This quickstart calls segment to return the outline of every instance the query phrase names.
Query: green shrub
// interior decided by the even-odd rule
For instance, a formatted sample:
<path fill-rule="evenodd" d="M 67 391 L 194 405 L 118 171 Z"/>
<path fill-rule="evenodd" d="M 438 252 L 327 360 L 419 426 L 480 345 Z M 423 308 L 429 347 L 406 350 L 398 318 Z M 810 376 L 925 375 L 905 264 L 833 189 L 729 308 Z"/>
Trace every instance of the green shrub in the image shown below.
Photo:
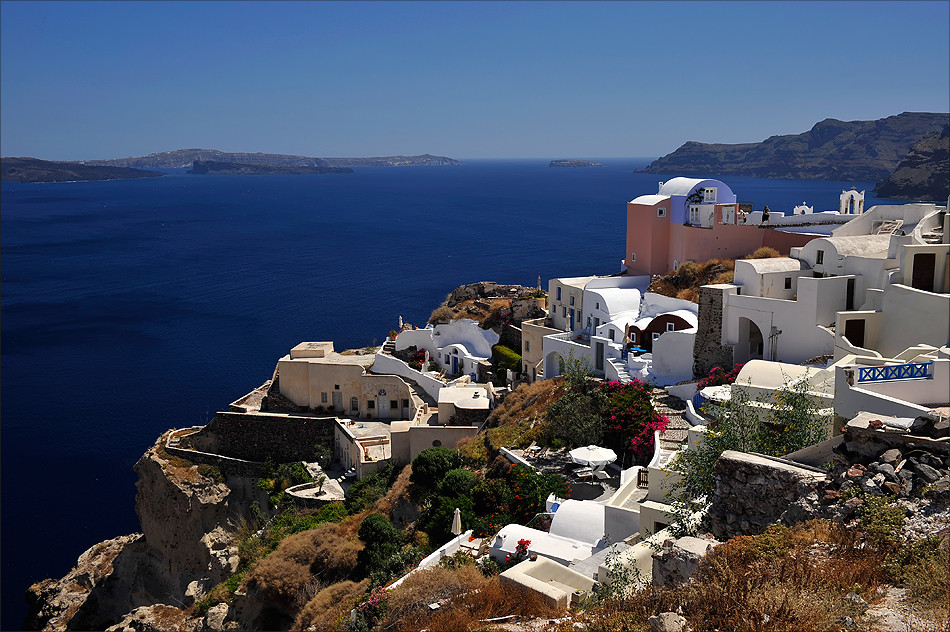
<path fill-rule="evenodd" d="M 433 489 L 445 476 L 450 470 L 460 467 L 461 459 L 457 452 L 444 447 L 434 447 L 422 450 L 412 462 L 412 473 L 410 480 L 414 483 Z"/>
<path fill-rule="evenodd" d="M 371 505 L 384 496 L 388 490 L 394 483 L 402 468 L 387 464 L 387 465 L 368 475 L 352 485 L 346 493 L 345 506 L 350 513 L 357 513 Z"/>
<path fill-rule="evenodd" d="M 508 347 L 500 344 L 497 344 L 492 347 L 492 364 L 498 370 L 509 370 L 516 374 L 520 374 L 521 370 L 522 357 L 520 354 Z"/>
<path fill-rule="evenodd" d="M 225 483 L 225 478 L 219 468 L 213 465 L 207 464 L 200 464 L 197 469 L 199 474 L 213 480 L 217 483 Z"/>
<path fill-rule="evenodd" d="M 470 471 L 462 468 L 457 468 L 449 471 L 438 485 L 438 490 L 441 495 L 461 495 L 468 496 L 480 480 Z"/>

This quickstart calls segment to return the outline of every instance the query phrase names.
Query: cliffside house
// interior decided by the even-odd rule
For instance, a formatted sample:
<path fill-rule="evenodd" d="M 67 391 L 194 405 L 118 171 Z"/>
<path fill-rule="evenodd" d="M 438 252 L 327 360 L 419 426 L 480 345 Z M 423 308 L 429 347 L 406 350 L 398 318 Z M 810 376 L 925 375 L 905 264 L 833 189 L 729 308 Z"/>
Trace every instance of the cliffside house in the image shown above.
<path fill-rule="evenodd" d="M 822 355 L 838 358 L 849 355 L 893 358 L 919 343 L 938 348 L 947 345 L 950 302 L 950 271 L 946 208 L 915 204 L 885 207 L 877 206 L 834 231 L 831 237 L 817 237 L 801 248 L 793 248 L 789 257 L 736 261 L 734 283 L 703 287 L 703 291 L 717 294 L 711 305 L 721 311 L 721 324 L 700 318 L 703 327 L 721 327 L 721 347 L 739 364 L 756 358 L 797 364 Z M 703 368 L 710 359 L 696 356 L 696 366 Z"/>
<path fill-rule="evenodd" d="M 543 370 L 538 373 L 547 379 L 561 374 L 563 361 L 571 358 L 587 364 L 595 376 L 610 380 L 629 381 L 635 376 L 642 379 L 654 378 L 665 384 L 692 377 L 692 338 L 697 322 L 697 306 L 693 303 L 652 293 L 644 293 L 650 277 L 615 276 L 591 278 L 584 286 L 582 300 L 574 302 L 582 306 L 580 317 L 583 326 L 570 331 L 553 332 L 533 331 L 522 337 L 532 341 L 535 335 L 542 335 Z"/>
<path fill-rule="evenodd" d="M 657 194 L 642 195 L 627 203 L 626 252 L 622 264 L 627 276 L 665 274 L 686 261 L 701 262 L 716 258 L 733 258 L 746 255 L 763 246 L 773 247 L 780 252 L 788 252 L 790 248 L 803 246 L 817 235 L 853 217 L 834 212 L 795 214 L 753 212 L 750 204 L 738 202 L 735 194 L 728 185 L 718 180 L 678 177 L 660 184 Z"/>

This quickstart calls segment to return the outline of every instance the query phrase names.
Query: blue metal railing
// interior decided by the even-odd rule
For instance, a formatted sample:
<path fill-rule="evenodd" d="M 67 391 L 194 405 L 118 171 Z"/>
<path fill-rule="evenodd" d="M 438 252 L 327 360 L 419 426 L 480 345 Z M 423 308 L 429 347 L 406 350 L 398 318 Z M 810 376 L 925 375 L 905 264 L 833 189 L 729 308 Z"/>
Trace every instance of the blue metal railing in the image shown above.
<path fill-rule="evenodd" d="M 926 362 L 924 363 L 910 363 L 898 365 L 886 365 L 880 366 L 862 367 L 858 369 L 858 382 L 872 382 L 911 379 L 933 379 L 933 362 Z"/>

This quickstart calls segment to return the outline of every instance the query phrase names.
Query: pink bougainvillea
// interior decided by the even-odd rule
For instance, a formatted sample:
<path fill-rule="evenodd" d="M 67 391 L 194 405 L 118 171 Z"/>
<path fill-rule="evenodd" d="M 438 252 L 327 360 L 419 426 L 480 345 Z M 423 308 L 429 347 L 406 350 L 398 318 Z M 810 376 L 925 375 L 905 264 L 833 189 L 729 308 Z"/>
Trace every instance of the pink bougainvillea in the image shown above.
<path fill-rule="evenodd" d="M 655 411 L 651 398 L 651 389 L 647 384 L 638 380 L 634 380 L 628 383 L 609 381 L 601 384 L 600 388 L 606 397 L 606 403 L 604 408 L 605 430 L 605 444 L 618 452 L 629 452 L 634 456 L 634 463 L 647 463 L 654 452 L 654 433 L 664 431 L 669 423 L 668 419 Z"/>
<path fill-rule="evenodd" d="M 744 365 L 739 362 L 728 372 L 721 367 L 715 366 L 711 369 L 708 375 L 697 382 L 697 391 L 707 387 L 724 385 L 734 383 L 737 378 L 739 373 Z"/>

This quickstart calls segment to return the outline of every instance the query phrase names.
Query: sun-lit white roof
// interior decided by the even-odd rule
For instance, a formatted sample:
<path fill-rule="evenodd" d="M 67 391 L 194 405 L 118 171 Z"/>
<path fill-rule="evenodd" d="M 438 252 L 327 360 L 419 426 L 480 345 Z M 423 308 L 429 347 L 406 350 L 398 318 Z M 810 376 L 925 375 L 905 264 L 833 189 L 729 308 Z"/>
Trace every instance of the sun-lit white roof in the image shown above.
<path fill-rule="evenodd" d="M 649 194 L 651 195 L 642 195 L 634 199 L 629 203 L 634 204 L 639 204 L 648 206 L 652 206 L 656 204 L 670 199 L 668 195 Z"/>
<path fill-rule="evenodd" d="M 664 195 L 668 196 L 677 195 L 687 195 L 696 186 L 705 181 L 705 179 L 700 179 L 681 177 L 677 177 L 669 180 L 659 187 L 659 195 Z"/>
<path fill-rule="evenodd" d="M 588 309 L 595 306 L 597 302 L 601 303 L 600 309 L 611 315 L 633 310 L 639 310 L 641 302 L 641 294 L 639 290 L 634 288 L 614 288 L 607 287 L 586 290 L 596 297 L 600 297 L 600 301 L 595 300 L 595 305 L 584 305 Z"/>
<path fill-rule="evenodd" d="M 741 260 L 742 264 L 751 266 L 756 272 L 760 274 L 776 272 L 791 272 L 803 270 L 806 266 L 805 263 L 799 260 L 786 257 L 772 257 L 774 258 L 752 259 L 746 259 L 738 260 L 737 265 Z"/>
<path fill-rule="evenodd" d="M 568 499 L 562 502 L 553 517 L 549 532 L 550 534 L 568 538 L 595 545 L 604 537 L 605 529 L 605 506 L 599 502 Z"/>

